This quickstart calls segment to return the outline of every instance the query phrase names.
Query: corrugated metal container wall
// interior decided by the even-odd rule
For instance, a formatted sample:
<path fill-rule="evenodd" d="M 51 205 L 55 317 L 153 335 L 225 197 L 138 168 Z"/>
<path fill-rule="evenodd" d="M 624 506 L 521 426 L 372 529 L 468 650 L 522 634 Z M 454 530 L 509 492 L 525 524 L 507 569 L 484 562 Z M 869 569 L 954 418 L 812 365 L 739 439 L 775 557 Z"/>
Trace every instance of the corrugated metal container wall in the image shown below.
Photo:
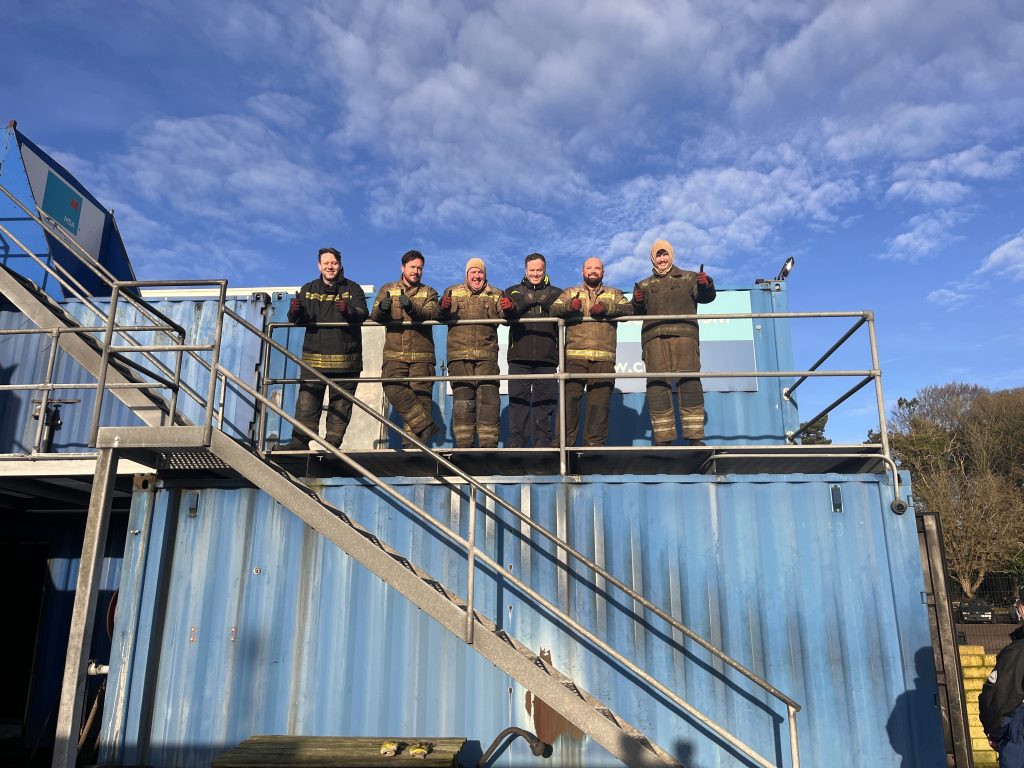
<path fill-rule="evenodd" d="M 35 335 L 0 336 L 0 378 L 13 377 L 8 383 L 35 383 L 44 381 L 51 347 L 48 337 Z M 79 452 L 87 450 L 95 396 L 93 389 L 55 391 L 53 397 L 81 401 L 61 407 L 62 428 L 54 434 L 54 452 Z M 30 452 L 35 442 L 36 424 L 32 417 L 30 400 L 39 394 L 18 391 L 1 393 L 11 404 L 0 416 L 0 453 Z M 186 344 L 208 343 L 213 340 L 217 321 L 217 302 L 212 300 L 169 299 L 150 302 L 161 312 L 187 330 Z M 220 362 L 251 385 L 255 386 L 260 353 L 258 339 L 232 322 L 226 322 Z M 229 387 L 225 403 L 224 431 L 234 437 L 248 440 L 253 427 L 254 411 L 249 397 Z M 59 350 L 53 380 L 59 383 L 94 383 L 95 379 L 63 351 Z M 138 426 L 142 422 L 125 406 L 108 393 L 104 397 L 102 425 Z M 229 297 L 227 306 L 257 327 L 263 327 L 264 297 Z M 187 359 L 182 368 L 182 379 L 205 399 L 209 381 L 209 373 L 196 361 Z M 96 326 L 100 321 L 83 303 L 69 300 L 62 306 L 85 326 Z M 181 392 L 178 402 L 179 409 L 195 423 L 203 419 L 202 411 L 193 399 Z M 19 312 L 0 312 L 0 328 L 31 327 Z M 141 344 L 171 343 L 165 335 L 148 332 L 134 333 Z M 143 324 L 136 319 L 131 308 L 119 303 L 118 322 L 124 324 Z M 171 354 L 161 353 L 156 356 L 173 370 L 174 362 Z M 152 370 L 153 366 L 136 353 L 130 358 Z M 93 299 L 103 312 L 109 304 L 107 299 Z M 155 390 L 165 397 L 170 396 L 168 390 Z M 202 357 L 209 361 L 211 353 L 203 352 Z"/>
<path fill-rule="evenodd" d="M 37 334 L 0 335 L 0 385 L 35 385 L 41 380 L 36 371 L 46 371 L 46 354 L 39 351 L 49 342 Z M 37 422 L 32 419 L 32 399 L 38 399 L 38 393 L 33 390 L 14 390 L 0 391 L 0 453 L 28 453 L 35 440 Z M 17 330 L 35 327 L 20 312 L 0 311 L 0 330 Z M 59 397 L 77 397 L 77 393 L 72 395 L 63 394 Z"/>
<path fill-rule="evenodd" d="M 135 499 L 130 526 L 143 532 L 128 542 L 104 723 L 102 763 L 198 767 L 253 733 L 461 735 L 487 743 L 506 725 L 537 729 L 536 708 L 526 691 L 269 498 L 251 489 L 156 489 Z M 942 730 L 934 703 L 935 679 L 914 516 L 890 513 L 891 489 L 878 475 L 597 478 L 579 484 L 554 478 L 505 478 L 489 484 L 500 494 L 797 701 L 802 765 L 933 767 L 942 761 Z M 699 726 L 539 612 L 503 576 L 510 571 L 778 765 L 790 766 L 784 707 L 693 644 L 674 637 L 660 622 L 635 615 L 630 601 L 552 553 L 551 546 L 508 514 L 478 509 L 478 546 L 504 567 L 498 575 L 478 566 L 475 605 L 534 650 L 549 649 L 555 664 L 691 767 L 749 765 Z M 357 481 L 337 480 L 315 490 L 462 595 L 466 589 L 465 559 L 447 540 Z M 468 503 L 439 482 L 398 480 L 397 488 L 466 536 Z M 566 732 L 556 740 L 553 765 L 610 766 L 616 762 L 590 741 Z M 515 760 L 533 760 L 519 744 L 511 748 Z M 833 485 L 841 496 L 841 512 L 833 512 Z"/>
<path fill-rule="evenodd" d="M 797 429 L 800 420 L 795 405 L 782 396 L 783 389 L 793 380 L 766 377 L 757 379 L 757 391 L 705 392 L 707 417 L 706 432 L 708 444 L 773 444 L 785 442 L 785 432 Z M 650 423 L 644 392 L 625 392 L 614 395 L 611 405 L 608 445 L 649 445 L 651 441 Z M 750 320 L 754 362 L 758 371 L 794 370 L 789 319 L 759 319 Z M 770 283 L 747 289 L 735 289 L 736 293 L 749 295 L 750 313 L 788 312 L 788 302 L 784 283 Z M 434 387 L 434 399 L 438 409 L 435 418 L 440 418 L 445 426 L 443 438 L 435 438 L 434 445 L 450 447 L 455 444 L 451 430 L 452 398 L 443 382 Z M 447 328 L 435 325 L 434 334 L 439 372 L 445 357 Z M 289 333 L 285 328 L 275 338 L 297 353 L 301 348 L 301 329 Z M 273 317 L 281 319 L 285 317 L 289 295 L 274 296 Z M 502 395 L 502 436 L 508 435 L 507 396 Z M 294 384 L 285 394 L 285 407 L 293 407 L 295 388 Z M 364 375 L 380 376 L 380 368 L 367 362 Z M 395 448 L 400 447 L 400 436 L 391 435 L 388 446 Z M 702 311 L 716 312 L 714 304 L 701 306 Z M 279 370 L 280 366 L 271 356 L 271 370 Z M 275 433 L 281 428 L 273 421 L 270 431 Z M 401 419 L 388 407 L 390 418 Z M 297 375 L 291 369 L 288 375 Z"/>

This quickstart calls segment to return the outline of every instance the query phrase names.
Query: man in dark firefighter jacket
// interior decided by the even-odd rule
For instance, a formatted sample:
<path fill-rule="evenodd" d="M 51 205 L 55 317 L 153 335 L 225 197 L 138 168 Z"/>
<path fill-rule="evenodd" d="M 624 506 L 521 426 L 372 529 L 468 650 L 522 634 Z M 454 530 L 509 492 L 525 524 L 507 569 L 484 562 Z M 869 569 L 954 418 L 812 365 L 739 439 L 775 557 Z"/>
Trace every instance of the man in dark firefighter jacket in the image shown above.
<path fill-rule="evenodd" d="M 979 697 L 979 712 L 982 725 L 991 745 L 999 754 L 999 768 L 1024 768 L 1024 622 L 1010 634 L 1011 643 L 998 653 L 995 667 L 984 684 Z M 1019 605 L 1024 601 L 1024 590 L 1021 590 Z M 1024 619 L 1019 613 L 1017 618 Z"/>
<path fill-rule="evenodd" d="M 537 322 L 525 323 L 513 322 L 510 329 L 510 343 L 507 354 L 509 375 L 531 375 L 530 379 L 509 379 L 509 430 L 508 447 L 527 447 L 532 439 L 533 447 L 544 448 L 552 446 L 552 419 L 557 399 L 557 383 L 555 379 L 542 377 L 555 373 L 559 364 L 557 324 Z M 541 253 L 533 253 L 525 258 L 525 275 L 520 283 L 511 286 L 505 291 L 501 306 L 510 322 L 522 318 L 550 317 L 550 307 L 562 291 L 551 284 L 546 273 L 546 259 Z"/>
<path fill-rule="evenodd" d="M 319 251 L 317 264 L 321 277 L 303 285 L 296 298 L 291 300 L 288 316 L 289 322 L 305 327 L 302 354 L 303 362 L 332 380 L 347 392 L 354 395 L 362 367 L 362 342 L 361 325 L 368 316 L 365 294 L 359 284 L 344 277 L 340 254 L 335 248 L 323 248 Z M 301 383 L 294 418 L 303 425 L 317 434 L 327 385 L 318 380 L 308 380 Z M 332 445 L 341 445 L 350 420 L 352 402 L 331 388 L 328 398 L 325 440 Z M 308 450 L 308 438 L 296 430 L 288 443 L 277 446 L 282 450 Z M 320 327 L 320 323 L 344 323 L 344 326 Z"/>
<path fill-rule="evenodd" d="M 680 373 L 700 370 L 699 339 L 697 321 L 690 320 L 650 320 L 643 323 L 641 338 L 643 361 L 650 375 L 647 381 L 647 403 L 652 425 L 652 440 L 655 445 L 670 445 L 677 437 L 675 412 L 673 406 L 673 383 L 678 381 L 678 407 L 683 435 L 693 445 L 703 445 L 705 413 L 703 392 L 700 379 L 679 377 Z M 652 274 L 634 286 L 633 306 L 636 314 L 661 315 L 691 315 L 697 313 L 697 303 L 711 303 L 716 295 L 715 283 L 702 269 L 698 272 L 685 271 L 674 265 L 674 251 L 669 241 L 657 240 L 651 247 Z"/>

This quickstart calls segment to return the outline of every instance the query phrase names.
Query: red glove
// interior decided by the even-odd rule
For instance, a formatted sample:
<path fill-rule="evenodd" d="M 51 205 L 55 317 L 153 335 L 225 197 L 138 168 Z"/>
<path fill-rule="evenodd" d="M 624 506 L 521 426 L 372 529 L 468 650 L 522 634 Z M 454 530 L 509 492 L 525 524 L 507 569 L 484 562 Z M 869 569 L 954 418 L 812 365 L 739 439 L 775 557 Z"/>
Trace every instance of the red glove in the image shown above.
<path fill-rule="evenodd" d="M 450 311 L 452 304 L 452 298 L 451 294 L 446 292 L 443 297 L 440 303 L 440 307 L 445 311 Z"/>
<path fill-rule="evenodd" d="M 606 308 L 601 302 L 597 302 L 590 306 L 590 315 L 595 318 L 603 316 L 606 314 Z"/>
<path fill-rule="evenodd" d="M 290 311 L 294 313 L 299 311 L 301 307 L 299 298 L 292 298 L 290 302 Z"/>
<path fill-rule="evenodd" d="M 635 303 L 640 304 L 644 304 L 646 300 L 645 294 L 641 288 L 638 286 L 634 288 L 633 295 L 633 299 Z"/>
<path fill-rule="evenodd" d="M 571 300 L 570 305 L 570 309 L 573 311 L 581 311 L 582 307 L 582 302 L 579 295 L 577 295 Z"/>
<path fill-rule="evenodd" d="M 344 316 L 348 316 L 350 309 L 348 302 L 343 299 L 339 299 L 335 301 L 335 306 L 338 312 Z"/>
<path fill-rule="evenodd" d="M 499 301 L 499 307 L 504 311 L 508 311 L 514 309 L 514 303 L 508 296 L 502 295 Z"/>
<path fill-rule="evenodd" d="M 699 285 L 703 287 L 709 285 L 709 280 L 708 276 L 705 272 L 701 271 L 697 274 L 697 281 Z"/>

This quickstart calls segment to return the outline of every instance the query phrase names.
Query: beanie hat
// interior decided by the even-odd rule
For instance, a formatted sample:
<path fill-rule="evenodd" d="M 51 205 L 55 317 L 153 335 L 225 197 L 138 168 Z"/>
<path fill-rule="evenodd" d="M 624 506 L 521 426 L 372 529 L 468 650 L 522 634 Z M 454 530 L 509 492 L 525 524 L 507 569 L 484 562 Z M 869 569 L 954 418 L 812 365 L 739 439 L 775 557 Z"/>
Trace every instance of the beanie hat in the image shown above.
<path fill-rule="evenodd" d="M 486 267 L 484 262 L 481 258 L 475 257 L 469 259 L 466 264 L 465 271 L 468 278 L 469 269 L 476 268 L 480 269 L 484 272 L 484 276 L 486 279 Z"/>
<path fill-rule="evenodd" d="M 650 255 L 653 267 L 654 274 L 664 275 L 672 268 L 674 261 L 674 250 L 671 244 L 666 240 L 657 240 L 652 245 L 650 251 Z M 668 252 L 670 259 L 670 264 L 663 270 L 659 270 L 655 262 L 655 257 L 658 252 L 663 250 Z"/>

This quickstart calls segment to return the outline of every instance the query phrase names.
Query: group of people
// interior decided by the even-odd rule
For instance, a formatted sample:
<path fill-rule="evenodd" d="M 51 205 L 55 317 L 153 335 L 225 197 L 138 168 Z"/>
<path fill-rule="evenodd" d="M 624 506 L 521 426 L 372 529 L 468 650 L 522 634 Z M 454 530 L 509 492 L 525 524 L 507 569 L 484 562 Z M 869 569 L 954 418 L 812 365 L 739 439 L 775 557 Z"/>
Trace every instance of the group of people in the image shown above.
<path fill-rule="evenodd" d="M 647 372 L 647 399 L 654 445 L 670 445 L 678 436 L 672 386 L 676 385 L 682 435 L 690 444 L 703 445 L 705 413 L 700 378 L 681 375 L 700 370 L 698 327 L 695 320 L 660 317 L 666 315 L 695 315 L 698 305 L 715 300 L 715 282 L 703 271 L 688 271 L 676 266 L 673 246 L 660 239 L 651 246 L 652 275 L 635 284 L 632 297 L 604 283 L 604 266 L 599 258 L 589 258 L 583 263 L 581 284 L 562 290 L 550 284 L 545 257 L 538 252 L 526 256 L 523 280 L 503 291 L 490 285 L 482 258 L 468 260 L 463 281 L 439 293 L 422 282 L 425 256 L 415 249 L 402 255 L 400 279 L 382 286 L 370 308 L 360 285 L 344 276 L 340 252 L 333 248 L 320 249 L 317 259 L 319 277 L 303 286 L 290 303 L 288 322 L 306 327 L 301 359 L 352 396 L 363 367 L 361 326 L 368 318 L 385 326 L 382 372 L 385 396 L 402 419 L 405 432 L 425 442 L 442 430 L 432 414 L 432 387 L 436 361 L 432 327 L 424 321 L 450 322 L 447 338 L 447 373 L 453 394 L 452 428 L 457 448 L 498 447 L 500 417 L 499 375 L 497 323 L 508 322 L 509 425 L 508 447 L 552 447 L 557 394 L 556 372 L 560 361 L 557 324 L 544 318 L 564 318 L 567 322 L 565 345 L 565 445 L 576 445 L 584 399 L 587 407 L 582 444 L 599 447 L 607 441 L 616 356 L 616 319 L 629 315 L 651 315 L 642 325 L 642 353 Z M 294 418 L 313 433 L 317 433 L 327 384 L 306 378 L 300 385 Z M 325 441 L 341 445 L 351 416 L 352 400 L 333 389 L 328 397 Z M 297 432 L 279 450 L 307 450 L 308 440 Z"/>

